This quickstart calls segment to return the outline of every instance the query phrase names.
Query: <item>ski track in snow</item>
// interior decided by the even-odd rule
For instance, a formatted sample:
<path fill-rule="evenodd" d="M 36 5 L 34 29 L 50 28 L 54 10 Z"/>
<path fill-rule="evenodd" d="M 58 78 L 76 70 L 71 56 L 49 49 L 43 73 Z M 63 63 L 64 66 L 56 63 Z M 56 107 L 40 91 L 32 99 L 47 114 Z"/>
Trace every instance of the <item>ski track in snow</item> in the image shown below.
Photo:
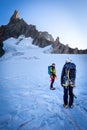
<path fill-rule="evenodd" d="M 86 86 L 87 82 L 86 81 L 82 79 L 82 71 L 85 68 L 81 68 L 79 65 L 83 66 L 84 65 L 82 61 L 87 57 L 86 55 L 82 56 L 83 55 L 71 55 L 72 59 L 77 63 L 77 69 L 78 67 L 77 73 L 79 73 L 76 78 L 80 81 L 79 82 L 77 81 L 78 86 L 76 87 L 77 97 L 74 102 L 74 107 L 71 109 L 67 109 L 63 108 L 63 103 L 62 99 L 63 95 L 63 89 L 60 84 L 60 78 L 61 70 L 63 66 L 63 62 L 69 55 L 43 54 L 50 48 L 45 49 L 41 49 L 35 46 L 31 45 L 27 46 L 28 48 L 25 47 L 25 51 L 24 51 L 22 46 L 24 46 L 23 41 L 20 42 L 20 47 L 14 44 L 14 45 L 10 44 L 10 40 L 9 42 L 9 46 L 11 46 L 11 52 L 7 50 L 7 52 L 0 60 L 1 73 L 0 78 L 0 130 L 87 130 L 87 96 L 86 98 L 87 93 L 85 90 L 80 87 L 81 86 Z M 56 90 L 52 91 L 49 88 L 49 76 L 47 73 L 47 68 L 50 63 L 55 62 L 58 76 L 58 80 L 54 83 Z M 11 42 L 14 40 L 10 38 Z M 5 48 L 8 48 L 7 44 Z M 83 80 L 79 80 L 79 79 L 79 78 Z M 84 76 L 87 77 L 87 75 Z M 25 42 L 26 44 L 26 39 Z M 78 60 L 80 59 L 81 61 Z M 80 94 L 83 93 L 82 95 Z"/>

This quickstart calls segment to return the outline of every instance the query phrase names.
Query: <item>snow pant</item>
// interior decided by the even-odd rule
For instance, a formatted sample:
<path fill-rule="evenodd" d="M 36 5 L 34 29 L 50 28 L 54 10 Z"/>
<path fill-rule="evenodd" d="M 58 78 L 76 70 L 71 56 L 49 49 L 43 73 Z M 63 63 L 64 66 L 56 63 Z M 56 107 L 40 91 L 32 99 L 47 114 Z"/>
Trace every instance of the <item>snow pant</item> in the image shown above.
<path fill-rule="evenodd" d="M 73 87 L 69 86 L 68 87 L 64 87 L 64 94 L 63 98 L 64 102 L 65 105 L 69 105 L 69 106 L 73 105 L 73 99 L 74 101 L 73 92 Z M 69 103 L 68 100 L 68 94 L 69 96 Z"/>
<path fill-rule="evenodd" d="M 50 88 L 53 88 L 53 84 L 55 80 L 55 78 L 51 78 L 50 84 Z"/>

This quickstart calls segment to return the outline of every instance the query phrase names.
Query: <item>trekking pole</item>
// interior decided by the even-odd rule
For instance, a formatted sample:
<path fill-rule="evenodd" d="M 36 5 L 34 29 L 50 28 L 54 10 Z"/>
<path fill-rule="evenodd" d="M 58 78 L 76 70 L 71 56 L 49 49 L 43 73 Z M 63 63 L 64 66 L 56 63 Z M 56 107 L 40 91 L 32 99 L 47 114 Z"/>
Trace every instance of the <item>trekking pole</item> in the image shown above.
<path fill-rule="evenodd" d="M 74 93 L 73 96 L 76 100 L 77 98 L 75 94 Z"/>

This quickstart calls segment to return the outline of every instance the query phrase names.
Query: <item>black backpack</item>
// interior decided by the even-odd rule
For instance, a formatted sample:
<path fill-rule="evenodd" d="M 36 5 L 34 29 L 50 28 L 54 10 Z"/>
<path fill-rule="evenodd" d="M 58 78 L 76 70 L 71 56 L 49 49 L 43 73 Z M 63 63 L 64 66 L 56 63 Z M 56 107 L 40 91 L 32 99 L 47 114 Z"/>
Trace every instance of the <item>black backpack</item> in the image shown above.
<path fill-rule="evenodd" d="M 63 85 L 65 86 L 72 85 L 70 86 L 75 86 L 76 72 L 76 65 L 73 63 L 66 63 L 64 66 L 64 70 L 63 81 Z"/>

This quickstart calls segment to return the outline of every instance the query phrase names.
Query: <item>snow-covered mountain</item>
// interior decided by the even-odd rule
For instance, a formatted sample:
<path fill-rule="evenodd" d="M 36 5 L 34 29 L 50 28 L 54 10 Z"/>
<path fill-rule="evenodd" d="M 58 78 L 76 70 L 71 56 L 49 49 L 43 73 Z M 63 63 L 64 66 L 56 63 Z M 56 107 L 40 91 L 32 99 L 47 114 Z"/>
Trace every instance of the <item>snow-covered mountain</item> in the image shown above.
<path fill-rule="evenodd" d="M 40 48 L 36 46 L 31 44 L 32 40 L 31 38 L 26 38 L 23 36 L 21 36 L 17 39 L 13 38 L 7 39 L 9 40 L 4 41 L 4 48 L 5 52 L 6 52 L 4 56 L 0 58 L 0 130 L 87 130 L 87 75 L 87 63 L 86 58 L 87 60 L 87 55 L 79 55 L 57 54 L 52 54 L 48 53 L 51 51 L 51 46 L 46 47 L 44 48 Z M 77 69 L 76 83 L 76 87 L 74 88 L 74 92 L 77 97 L 78 98 L 74 100 L 74 105 L 73 109 L 67 109 L 63 108 L 63 89 L 60 84 L 60 79 L 62 68 L 67 58 L 69 56 L 76 65 Z M 57 64 L 56 65 L 56 69 L 58 78 L 59 79 L 55 81 L 54 86 L 57 89 L 53 91 L 49 89 L 50 79 L 48 73 L 48 66 L 53 63 Z"/>
<path fill-rule="evenodd" d="M 87 49 L 81 50 L 77 49 L 79 48 L 74 48 L 74 45 L 73 48 L 69 47 L 68 44 L 64 45 L 65 44 L 61 43 L 59 36 L 55 39 L 57 40 L 54 40 L 53 36 L 46 31 L 42 32 L 42 31 L 37 30 L 36 26 L 31 24 L 26 23 L 22 18 L 21 20 L 18 14 L 18 12 L 19 11 L 15 10 L 13 15 L 11 17 L 8 24 L 6 25 L 2 25 L 0 28 L 0 57 L 4 55 L 5 54 L 5 50 L 3 48 L 3 41 L 9 39 L 7 38 L 15 37 L 13 38 L 17 38 L 21 35 L 24 35 L 26 37 L 31 37 L 32 39 L 32 44 L 36 45 L 42 48 L 46 47 L 50 45 L 52 46 L 52 50 L 51 53 L 60 54 L 87 54 Z"/>

